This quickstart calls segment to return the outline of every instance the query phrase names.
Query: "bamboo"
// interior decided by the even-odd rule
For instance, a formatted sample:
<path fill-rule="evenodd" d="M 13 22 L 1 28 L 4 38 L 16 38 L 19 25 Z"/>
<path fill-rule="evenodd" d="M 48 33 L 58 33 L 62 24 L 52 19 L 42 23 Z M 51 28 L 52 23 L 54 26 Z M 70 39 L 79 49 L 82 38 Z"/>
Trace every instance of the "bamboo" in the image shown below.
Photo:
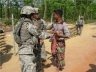
<path fill-rule="evenodd" d="M 0 33 L 0 36 L 5 36 L 5 33 Z"/>
<path fill-rule="evenodd" d="M 3 43 L 0 43 L 0 46 L 3 45 L 7 44 L 5 42 L 1 42 Z"/>
<path fill-rule="evenodd" d="M 0 43 L 5 42 L 5 41 L 6 40 L 2 39 L 1 38 Z"/>
<path fill-rule="evenodd" d="M 0 36 L 0 40 L 5 39 L 5 37 Z"/>
<path fill-rule="evenodd" d="M 0 48 L 5 47 L 6 47 L 6 44 L 2 45 L 0 45 Z"/>

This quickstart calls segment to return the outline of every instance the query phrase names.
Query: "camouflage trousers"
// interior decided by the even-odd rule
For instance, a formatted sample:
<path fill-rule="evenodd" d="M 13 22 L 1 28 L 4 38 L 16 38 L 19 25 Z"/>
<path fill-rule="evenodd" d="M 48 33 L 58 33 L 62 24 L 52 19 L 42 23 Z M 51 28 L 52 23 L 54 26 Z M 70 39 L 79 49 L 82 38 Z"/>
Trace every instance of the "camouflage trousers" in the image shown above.
<path fill-rule="evenodd" d="M 46 56 L 47 56 L 45 48 L 45 44 L 43 43 L 41 46 L 41 56 L 42 62 L 43 60 L 46 61 Z"/>
<path fill-rule="evenodd" d="M 30 55 L 26 54 L 19 54 L 20 63 L 22 72 L 36 72 L 36 63 L 33 63 L 33 59 L 35 58 L 35 55 L 29 54 Z"/>

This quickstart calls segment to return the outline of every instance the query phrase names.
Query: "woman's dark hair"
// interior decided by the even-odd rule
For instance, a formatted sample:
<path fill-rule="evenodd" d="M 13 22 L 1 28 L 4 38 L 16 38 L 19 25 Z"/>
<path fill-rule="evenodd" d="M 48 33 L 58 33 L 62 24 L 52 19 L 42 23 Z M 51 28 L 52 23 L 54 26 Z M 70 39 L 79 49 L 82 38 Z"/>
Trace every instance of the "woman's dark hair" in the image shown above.
<path fill-rule="evenodd" d="M 57 9 L 53 11 L 61 17 L 62 17 L 63 13 L 61 9 Z"/>

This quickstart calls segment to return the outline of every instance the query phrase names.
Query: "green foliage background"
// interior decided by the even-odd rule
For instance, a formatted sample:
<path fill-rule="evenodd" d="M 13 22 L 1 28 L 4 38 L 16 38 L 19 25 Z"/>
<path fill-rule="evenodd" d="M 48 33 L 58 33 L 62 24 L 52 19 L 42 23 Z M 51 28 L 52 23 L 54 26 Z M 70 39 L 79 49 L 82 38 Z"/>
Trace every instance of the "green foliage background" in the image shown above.
<path fill-rule="evenodd" d="M 79 15 L 80 15 L 84 16 L 86 23 L 92 22 L 96 21 L 96 1 L 94 0 L 0 0 L 0 18 L 2 18 L 2 20 L 6 25 L 10 25 L 11 23 L 11 14 L 14 14 L 14 19 L 15 23 L 17 22 L 20 17 L 20 11 L 23 6 L 28 5 L 29 7 L 29 5 L 33 7 L 37 7 L 41 10 L 40 11 L 41 18 L 43 18 L 48 21 L 52 20 L 51 19 L 51 16 L 53 12 L 54 9 L 58 9 L 58 8 L 62 9 L 64 18 L 64 21 L 69 22 L 74 22 L 78 19 Z M 43 16 L 46 15 L 45 17 Z"/>

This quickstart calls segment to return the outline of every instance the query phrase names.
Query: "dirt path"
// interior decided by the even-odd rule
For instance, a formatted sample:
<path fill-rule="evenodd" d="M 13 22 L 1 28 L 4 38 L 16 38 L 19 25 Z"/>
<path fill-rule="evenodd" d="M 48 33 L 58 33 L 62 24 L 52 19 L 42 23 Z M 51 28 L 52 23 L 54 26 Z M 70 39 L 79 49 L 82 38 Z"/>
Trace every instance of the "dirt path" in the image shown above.
<path fill-rule="evenodd" d="M 66 65 L 63 71 L 61 72 L 96 72 L 96 38 L 95 38 L 91 36 L 95 34 L 96 36 L 96 23 L 92 23 L 92 24 L 85 25 L 83 31 L 83 32 L 81 36 L 79 36 L 66 40 L 66 46 L 65 61 Z M 3 56 L 2 63 L 3 61 L 2 68 L 0 71 L 1 72 L 21 72 L 20 69 L 20 67 L 18 55 L 16 56 L 14 56 L 13 51 L 14 53 L 14 48 L 11 46 L 13 46 L 12 33 L 9 33 L 5 35 L 7 36 L 6 41 L 8 45 L 9 53 Z M 52 56 L 51 58 L 50 43 L 48 40 L 45 40 L 47 54 L 47 60 L 50 64 L 50 67 L 46 67 L 44 68 L 44 72 L 55 72 L 55 67 L 52 65 L 51 60 Z"/>

